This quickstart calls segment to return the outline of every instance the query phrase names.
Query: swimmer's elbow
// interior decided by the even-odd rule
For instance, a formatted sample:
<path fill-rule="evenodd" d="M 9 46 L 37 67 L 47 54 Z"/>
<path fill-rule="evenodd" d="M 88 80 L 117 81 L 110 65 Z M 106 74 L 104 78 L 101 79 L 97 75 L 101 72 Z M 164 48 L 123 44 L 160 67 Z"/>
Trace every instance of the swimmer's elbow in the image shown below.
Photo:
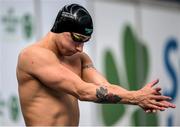
<path fill-rule="evenodd" d="M 90 88 L 87 87 L 85 88 L 83 88 L 78 91 L 78 99 L 81 101 L 95 101 L 96 100 L 95 89 L 92 87 L 88 87 Z"/>
<path fill-rule="evenodd" d="M 81 93 L 78 98 L 80 101 L 90 101 L 90 96 L 89 98 L 88 94 L 84 93 Z"/>
<path fill-rule="evenodd" d="M 93 101 L 92 97 L 90 95 L 86 94 L 81 94 L 78 99 L 81 101 Z"/>

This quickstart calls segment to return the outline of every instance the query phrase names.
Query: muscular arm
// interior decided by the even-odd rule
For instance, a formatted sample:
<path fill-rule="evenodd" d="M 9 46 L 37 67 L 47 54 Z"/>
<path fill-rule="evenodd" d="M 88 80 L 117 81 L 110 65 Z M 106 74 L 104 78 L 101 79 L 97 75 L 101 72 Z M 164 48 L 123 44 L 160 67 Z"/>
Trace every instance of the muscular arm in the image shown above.
<path fill-rule="evenodd" d="M 141 91 L 128 91 L 120 87 L 119 87 L 112 85 L 107 85 L 108 82 L 103 78 L 99 75 L 100 76 L 98 77 L 103 79 L 98 83 L 103 83 L 99 85 L 96 85 L 97 82 L 93 83 L 93 81 L 87 82 L 90 78 L 87 76 L 84 77 L 85 81 L 83 80 L 73 72 L 62 65 L 59 60 L 55 55 L 55 54 L 45 49 L 38 48 L 37 50 L 36 48 L 30 51 L 25 51 L 21 53 L 19 57 L 18 68 L 37 78 L 41 82 L 48 87 L 57 91 L 57 92 L 61 92 L 62 91 L 70 94 L 83 101 L 90 101 L 100 103 L 116 103 L 137 104 L 145 107 L 158 109 L 161 110 L 163 106 L 158 106 L 161 105 L 156 103 L 148 104 L 144 103 L 147 99 L 142 98 L 147 95 L 148 96 L 152 98 L 156 98 L 160 100 L 164 100 L 168 99 L 168 97 L 162 96 L 158 98 L 157 96 L 153 96 L 152 93 L 156 91 L 152 89 L 150 85 L 145 88 L 147 89 L 151 89 L 145 94 L 146 93 L 141 94 Z M 95 77 L 94 81 L 98 81 Z M 143 103 L 138 103 L 141 101 Z"/>
<path fill-rule="evenodd" d="M 104 76 L 97 71 L 94 66 L 93 63 L 87 54 L 83 53 L 81 54 L 82 68 L 82 79 L 87 82 L 95 83 L 97 85 L 102 85 L 100 84 L 109 85 L 109 83 L 104 77 Z"/>
<path fill-rule="evenodd" d="M 141 89 L 137 91 L 129 91 L 119 86 L 110 84 L 100 73 L 96 71 L 91 60 L 88 55 L 84 54 L 82 56 L 83 69 L 82 70 L 83 77 L 82 75 L 83 80 L 87 81 L 88 82 L 92 82 L 99 85 L 104 84 L 106 85 L 104 87 L 100 86 L 100 87 L 97 91 L 100 97 L 102 95 L 99 93 L 106 93 L 104 97 L 104 98 L 108 98 L 107 101 L 110 97 L 113 100 L 121 100 L 118 102 L 122 103 L 131 104 L 137 104 L 144 109 L 144 110 L 149 112 L 153 111 L 153 109 L 163 110 L 168 107 L 174 108 L 176 106 L 165 100 L 169 97 L 161 96 L 160 92 L 161 88 L 157 87 L 158 88 L 152 88 L 154 85 L 158 83 L 158 80 L 156 80 L 148 84 Z M 109 94 L 107 94 L 109 89 L 107 88 L 113 88 L 113 89 L 118 91 L 117 93 L 121 92 L 121 95 L 115 94 L 110 92 Z M 107 102 L 106 99 L 103 99 L 99 102 L 104 103 L 102 102 Z M 148 100 L 149 102 L 146 101 Z M 148 103 L 148 107 L 147 105 Z"/>
<path fill-rule="evenodd" d="M 62 65 L 56 55 L 50 51 L 42 48 L 33 48 L 33 50 L 26 50 L 21 53 L 19 57 L 18 68 L 19 68 L 36 78 L 43 84 L 47 86 L 51 89 L 55 89 L 56 91 L 61 92 L 62 91 L 70 94 L 81 100 L 86 101 L 91 101 L 99 103 L 118 103 L 125 98 L 124 96 L 128 97 L 127 95 L 128 91 L 124 91 L 115 89 L 114 88 L 113 86 L 107 86 L 104 82 L 108 82 L 105 79 L 99 86 L 95 83 L 91 82 L 87 82 L 83 80 L 77 75 L 73 72 Z"/>

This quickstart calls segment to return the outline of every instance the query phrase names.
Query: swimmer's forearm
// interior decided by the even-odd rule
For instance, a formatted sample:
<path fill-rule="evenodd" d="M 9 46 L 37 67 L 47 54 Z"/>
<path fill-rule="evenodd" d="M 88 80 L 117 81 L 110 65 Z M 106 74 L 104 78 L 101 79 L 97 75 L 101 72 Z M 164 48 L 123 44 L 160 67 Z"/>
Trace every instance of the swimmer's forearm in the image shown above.
<path fill-rule="evenodd" d="M 135 92 L 133 91 L 129 91 L 121 87 L 114 85 L 94 85 L 94 87 L 93 89 L 91 85 L 91 87 L 87 87 L 86 89 L 81 90 L 80 94 L 79 99 L 83 101 L 92 101 L 98 103 L 107 103 L 107 104 L 109 103 L 114 104 L 118 103 L 129 104 L 136 104 L 134 95 L 135 97 Z"/>
<path fill-rule="evenodd" d="M 96 103 L 116 103 L 131 104 L 137 104 L 135 100 L 136 100 L 135 97 L 135 92 L 133 91 L 129 91 L 121 87 L 113 85 L 110 85 L 106 86 L 100 86 L 100 87 L 96 89 L 96 95 L 97 99 Z"/>
<path fill-rule="evenodd" d="M 119 86 L 113 85 L 108 85 L 98 86 L 100 87 L 96 89 L 96 94 L 97 100 L 94 102 L 101 103 L 115 103 L 130 104 L 137 105 L 144 109 L 145 111 L 148 109 L 153 109 L 163 111 L 166 109 L 164 108 L 175 108 L 175 104 L 174 106 L 173 104 L 168 102 L 169 99 L 170 101 L 170 97 L 161 95 L 160 90 L 160 88 L 153 88 L 151 87 L 157 83 L 156 79 L 155 81 L 146 85 L 142 88 L 140 90 L 134 91 L 129 91 Z"/>

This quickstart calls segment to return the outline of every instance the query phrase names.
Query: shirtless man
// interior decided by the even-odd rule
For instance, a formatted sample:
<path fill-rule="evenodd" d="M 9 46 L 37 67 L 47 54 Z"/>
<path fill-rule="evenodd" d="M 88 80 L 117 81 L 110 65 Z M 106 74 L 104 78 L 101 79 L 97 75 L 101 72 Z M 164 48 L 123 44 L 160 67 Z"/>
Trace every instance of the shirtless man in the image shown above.
<path fill-rule="evenodd" d="M 101 74 L 96 71 L 91 60 L 88 55 L 83 52 L 83 48 L 84 42 L 87 42 L 90 38 L 93 31 L 93 25 L 91 17 L 85 8 L 76 4 L 71 4 L 63 7 L 58 14 L 53 27 L 49 33 L 43 38 L 41 40 L 22 50 L 19 55 L 17 69 L 17 76 L 19 87 L 19 93 L 21 106 L 23 115 L 26 125 L 30 126 L 39 125 L 60 125 L 77 126 L 79 122 L 79 114 L 78 99 L 82 101 L 89 101 L 99 103 L 117 103 L 137 105 L 147 112 L 162 111 L 168 108 L 175 108 L 175 105 L 169 102 L 170 97 L 164 96 L 160 93 L 161 88 L 159 87 L 154 88 L 153 86 L 158 83 L 158 79 L 146 85 L 142 89 L 135 91 L 129 91 L 119 86 L 110 84 Z"/>

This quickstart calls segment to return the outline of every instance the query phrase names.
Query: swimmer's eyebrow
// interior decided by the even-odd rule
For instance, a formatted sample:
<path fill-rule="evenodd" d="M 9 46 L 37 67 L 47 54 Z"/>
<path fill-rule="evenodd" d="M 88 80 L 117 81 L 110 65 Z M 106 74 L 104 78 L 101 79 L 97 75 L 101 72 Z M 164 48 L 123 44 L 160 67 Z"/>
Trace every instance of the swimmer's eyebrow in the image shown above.
<path fill-rule="evenodd" d="M 82 69 L 94 68 L 95 69 L 94 65 L 92 64 L 85 64 L 87 65 L 83 65 Z"/>

